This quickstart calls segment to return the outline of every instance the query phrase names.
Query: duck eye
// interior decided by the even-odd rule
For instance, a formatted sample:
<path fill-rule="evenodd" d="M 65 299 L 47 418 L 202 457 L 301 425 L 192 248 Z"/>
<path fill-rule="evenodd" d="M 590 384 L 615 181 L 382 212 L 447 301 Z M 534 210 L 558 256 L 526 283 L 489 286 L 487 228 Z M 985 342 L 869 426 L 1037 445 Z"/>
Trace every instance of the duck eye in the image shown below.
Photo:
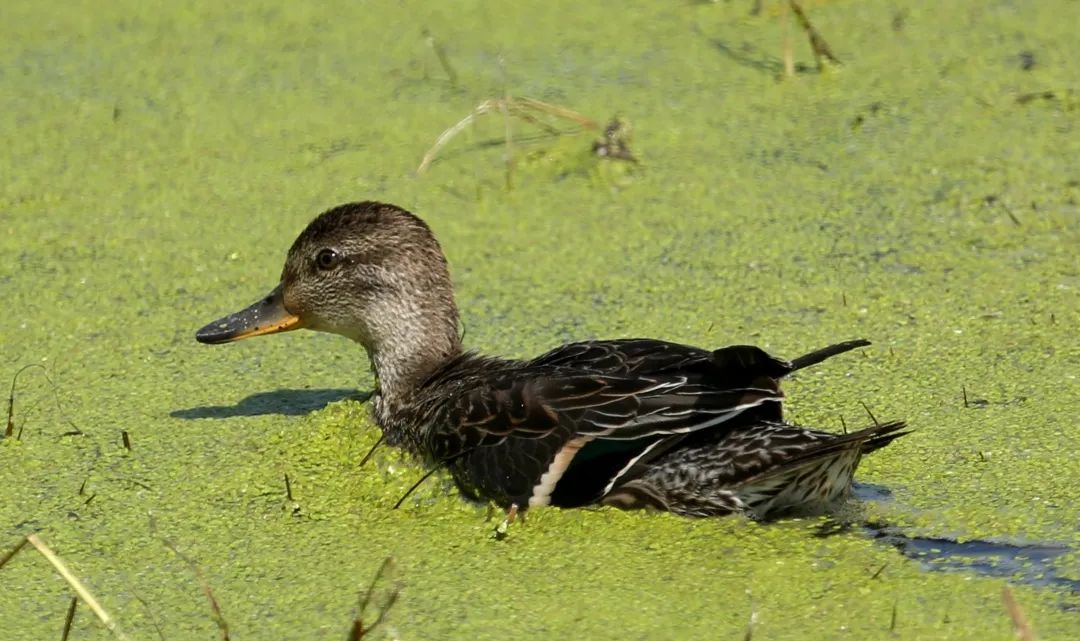
<path fill-rule="evenodd" d="M 337 266 L 340 261 L 340 254 L 332 249 L 326 248 L 319 251 L 314 259 L 317 267 L 322 270 L 329 270 Z"/>

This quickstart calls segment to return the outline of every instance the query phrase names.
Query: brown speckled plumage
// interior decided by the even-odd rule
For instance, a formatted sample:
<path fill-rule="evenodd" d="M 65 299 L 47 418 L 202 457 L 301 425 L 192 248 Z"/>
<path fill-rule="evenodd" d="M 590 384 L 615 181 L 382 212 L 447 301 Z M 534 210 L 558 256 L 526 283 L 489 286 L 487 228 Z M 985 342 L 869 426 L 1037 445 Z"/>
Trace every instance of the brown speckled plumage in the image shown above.
<path fill-rule="evenodd" d="M 212 323 L 198 333 L 199 340 L 213 343 L 301 327 L 342 334 L 363 344 L 379 381 L 372 411 L 388 442 L 403 447 L 430 464 L 446 465 L 464 495 L 503 506 L 607 504 L 625 508 L 651 507 L 697 517 L 739 512 L 764 517 L 792 510 L 819 510 L 846 494 L 860 457 L 902 435 L 903 423 L 891 422 L 842 436 L 783 423 L 780 380 L 791 372 L 868 343 L 860 340 L 835 345 L 788 362 L 749 345 L 709 350 L 652 339 L 574 342 L 527 361 L 487 357 L 462 351 L 452 288 L 445 257 L 426 223 L 394 205 L 366 202 L 340 206 L 317 217 L 297 239 L 289 252 L 278 290 L 247 310 Z"/>

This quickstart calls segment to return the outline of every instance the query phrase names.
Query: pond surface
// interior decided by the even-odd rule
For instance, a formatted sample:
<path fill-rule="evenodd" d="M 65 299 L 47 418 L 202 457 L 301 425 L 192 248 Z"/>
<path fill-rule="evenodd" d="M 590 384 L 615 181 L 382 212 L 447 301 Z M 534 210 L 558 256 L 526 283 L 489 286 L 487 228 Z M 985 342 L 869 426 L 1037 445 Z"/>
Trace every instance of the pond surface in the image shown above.
<path fill-rule="evenodd" d="M 780 81 L 785 24 L 776 3 L 715 2 L 188 3 L 157 7 L 129 0 L 65 4 L 8 0 L 0 12 L 0 298 L 0 382 L 30 363 L 14 387 L 14 435 L 0 442 L 0 548 L 37 531 L 134 638 L 209 639 L 219 634 L 198 574 L 165 541 L 193 562 L 216 597 L 234 639 L 342 639 L 354 620 L 358 599 L 387 555 L 396 560 L 379 593 L 401 582 L 401 597 L 369 639 L 739 639 L 752 619 L 757 639 L 1012 639 L 1001 593 L 1008 583 L 1042 639 L 1074 639 L 1080 626 L 1080 431 L 1078 427 L 1080 290 L 1080 112 L 1074 3 L 805 1 L 806 11 L 843 64 L 819 74 L 803 36 L 793 39 L 796 77 Z M 787 386 L 793 421 L 834 431 L 869 423 L 863 403 L 881 420 L 905 418 L 916 431 L 863 461 L 858 478 L 869 487 L 841 516 L 762 525 L 735 518 L 703 521 L 610 510 L 536 511 L 497 543 L 485 508 L 466 505 L 438 475 L 394 511 L 391 506 L 424 470 L 387 449 L 358 466 L 377 436 L 361 398 L 374 384 L 360 348 L 336 337 L 301 332 L 214 349 L 194 342 L 195 329 L 262 296 L 276 283 L 287 246 L 312 217 L 335 204 L 364 198 L 394 201 L 429 220 L 451 261 L 470 348 L 524 357 L 576 338 L 650 336 L 709 346 L 750 342 L 789 357 L 841 340 L 865 336 L 875 345 L 800 373 Z M 524 122 L 514 123 L 513 173 L 507 176 L 502 116 L 485 115 L 442 150 L 423 177 L 413 172 L 434 138 L 484 100 L 509 94 L 560 104 L 604 124 L 616 114 L 630 124 L 636 165 L 592 156 L 595 133 L 553 137 Z M 62 630 L 71 590 L 41 555 L 25 550 L 0 570 L 0 637 L 57 638 Z M 113 638 L 81 605 L 70 639 Z"/>

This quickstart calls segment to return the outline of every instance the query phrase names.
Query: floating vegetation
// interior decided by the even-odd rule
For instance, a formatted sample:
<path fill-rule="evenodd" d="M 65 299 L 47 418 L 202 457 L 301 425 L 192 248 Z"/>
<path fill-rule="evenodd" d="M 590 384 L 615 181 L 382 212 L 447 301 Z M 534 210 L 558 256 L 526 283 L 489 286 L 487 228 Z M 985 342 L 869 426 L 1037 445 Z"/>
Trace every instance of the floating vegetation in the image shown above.
<path fill-rule="evenodd" d="M 550 121 L 553 120 L 572 123 L 581 130 L 598 130 L 599 126 L 595 121 L 571 109 L 527 97 L 506 96 L 484 100 L 462 119 L 442 132 L 424 156 L 416 171 L 421 175 L 429 168 L 439 151 L 467 127 L 482 116 L 490 114 L 502 114 L 506 127 L 505 142 L 507 150 L 507 165 L 512 164 L 513 142 L 511 119 L 516 119 L 539 128 L 549 135 L 556 136 L 579 132 L 561 130 Z"/>
<path fill-rule="evenodd" d="M 462 119 L 442 132 L 424 155 L 416 171 L 418 175 L 424 174 L 432 165 L 441 151 L 457 136 L 485 115 L 502 115 L 504 123 L 504 135 L 499 143 L 505 147 L 506 188 L 512 188 L 515 168 L 520 164 L 531 168 L 550 169 L 559 177 L 577 172 L 590 166 L 590 160 L 611 160 L 637 164 L 638 160 L 630 147 L 631 126 L 627 120 L 615 117 L 602 130 L 597 121 L 567 107 L 546 102 L 531 97 L 507 96 L 484 100 Z M 517 142 L 533 141 L 539 138 L 563 139 L 569 141 L 565 145 L 557 144 L 520 156 L 517 152 Z M 523 123 L 539 130 L 539 134 L 518 138 L 514 130 L 514 122 Z M 601 136 L 588 144 L 581 144 L 580 134 L 591 131 L 600 132 Z"/>
<path fill-rule="evenodd" d="M 592 148 L 593 152 L 597 157 L 625 161 L 635 163 L 639 162 L 630 149 L 630 143 L 632 128 L 629 122 L 618 117 L 614 117 L 604 129 L 603 138 L 594 142 Z"/>

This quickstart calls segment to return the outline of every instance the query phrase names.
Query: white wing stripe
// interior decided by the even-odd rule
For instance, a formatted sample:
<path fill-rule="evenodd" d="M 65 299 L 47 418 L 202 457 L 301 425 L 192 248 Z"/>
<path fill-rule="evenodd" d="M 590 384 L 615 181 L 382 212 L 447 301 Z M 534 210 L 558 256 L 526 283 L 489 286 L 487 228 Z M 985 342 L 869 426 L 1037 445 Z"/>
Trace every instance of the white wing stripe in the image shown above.
<path fill-rule="evenodd" d="M 644 456 L 650 452 L 650 451 L 666 439 L 659 439 L 647 447 L 638 455 L 634 457 L 623 467 L 617 473 L 605 487 L 601 496 L 607 496 L 611 491 L 615 483 Z"/>
<path fill-rule="evenodd" d="M 597 427 L 606 428 L 599 436 L 615 440 L 632 440 L 656 434 L 683 434 L 693 432 L 710 427 L 731 419 L 749 409 L 759 406 L 763 403 L 779 400 L 774 398 L 764 398 L 730 408 L 717 415 L 712 415 L 709 419 L 692 425 L 676 428 L 663 428 L 664 424 L 671 421 L 655 420 L 632 421 L 617 425 L 594 422 Z M 643 432 L 635 428 L 647 427 L 651 425 L 657 425 L 657 429 Z"/>

